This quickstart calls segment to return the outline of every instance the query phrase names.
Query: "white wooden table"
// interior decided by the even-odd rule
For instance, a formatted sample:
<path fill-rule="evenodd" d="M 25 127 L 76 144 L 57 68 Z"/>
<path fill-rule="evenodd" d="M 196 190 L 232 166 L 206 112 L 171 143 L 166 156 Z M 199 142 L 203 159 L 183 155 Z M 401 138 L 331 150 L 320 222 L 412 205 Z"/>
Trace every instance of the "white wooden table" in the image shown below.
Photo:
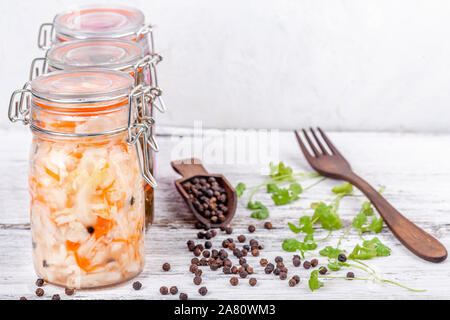
<path fill-rule="evenodd" d="M 241 234 L 247 235 L 248 224 L 255 224 L 258 230 L 250 236 L 266 245 L 259 258 L 248 257 L 250 265 L 254 266 L 258 283 L 256 287 L 250 287 L 247 281 L 240 281 L 239 287 L 232 287 L 229 283 L 230 276 L 204 267 L 203 284 L 210 290 L 205 298 L 218 299 L 411 299 L 450 299 L 450 270 L 448 261 L 438 264 L 423 261 L 404 248 L 386 228 L 377 236 L 393 250 L 390 257 L 373 259 L 368 262 L 381 276 L 418 289 L 428 289 L 423 293 L 413 293 L 394 286 L 363 281 L 325 280 L 325 287 L 312 293 L 308 288 L 307 279 L 309 272 L 302 268 L 293 268 L 291 261 L 292 254 L 281 250 L 282 239 L 295 236 L 287 227 L 287 222 L 296 222 L 312 202 L 331 198 L 331 187 L 342 183 L 328 179 L 302 195 L 300 200 L 290 205 L 275 207 L 268 195 L 263 192 L 255 197 L 269 205 L 271 221 L 275 229 L 268 231 L 261 228 L 264 222 L 251 218 L 244 198 L 240 203 L 232 224 L 234 238 Z M 450 249 L 450 135 L 341 132 L 329 135 L 360 175 L 375 185 L 382 184 L 386 186 L 385 195 L 399 211 L 440 240 L 446 247 Z M 160 296 L 159 286 L 176 286 L 192 298 L 201 298 L 188 270 L 193 255 L 186 248 L 186 240 L 196 238 L 197 230 L 193 229 L 194 220 L 187 207 L 174 188 L 173 181 L 179 177 L 168 164 L 176 155 L 173 148 L 192 133 L 189 129 L 159 128 L 161 150 L 157 158 L 157 175 L 159 186 L 156 192 L 156 220 L 146 238 L 146 264 L 144 272 L 136 278 L 144 284 L 140 291 L 133 290 L 130 282 L 111 288 L 99 290 L 77 291 L 73 299 L 177 299 L 177 296 Z M 31 135 L 27 130 L 2 130 L 0 134 L 1 153 L 0 158 L 0 299 L 36 298 L 34 294 L 36 278 L 31 261 L 31 243 L 28 222 L 27 158 Z M 205 166 L 211 173 L 223 173 L 234 185 L 241 181 L 255 186 L 266 178 L 261 175 L 261 165 L 249 164 L 213 164 L 206 162 Z M 300 152 L 292 132 L 279 132 L 280 159 L 297 171 L 311 171 Z M 302 278 L 301 284 L 293 288 L 273 275 L 265 275 L 258 262 L 261 257 L 272 259 L 279 254 L 285 258 L 289 269 L 288 279 L 296 273 Z M 348 226 L 365 198 L 357 191 L 357 196 L 345 198 L 341 201 L 340 215 L 344 226 Z M 352 231 L 343 243 L 343 248 L 350 249 L 361 239 Z M 67 298 L 61 288 L 46 285 L 44 298 L 49 299 L 53 293 L 60 293 L 63 299 Z M 216 130 L 203 132 L 208 143 L 216 141 L 224 133 Z M 320 246 L 335 245 L 343 230 L 338 230 Z M 218 247 L 227 236 L 220 232 L 212 241 Z M 168 261 L 172 267 L 170 272 L 161 271 L 161 265 Z M 317 238 L 327 233 L 322 230 L 317 232 Z M 354 270 L 357 276 L 364 276 L 360 271 Z M 327 259 L 318 257 L 320 262 L 325 263 Z"/>

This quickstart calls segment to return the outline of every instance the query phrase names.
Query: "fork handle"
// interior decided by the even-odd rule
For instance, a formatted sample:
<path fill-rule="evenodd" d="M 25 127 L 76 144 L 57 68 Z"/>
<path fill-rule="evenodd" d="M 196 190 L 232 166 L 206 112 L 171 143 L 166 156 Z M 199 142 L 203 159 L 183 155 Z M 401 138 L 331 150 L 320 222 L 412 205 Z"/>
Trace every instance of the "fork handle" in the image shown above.
<path fill-rule="evenodd" d="M 416 255 L 428 261 L 435 262 L 439 262 L 444 261 L 447 257 L 447 250 L 438 240 L 420 228 L 405 217 L 398 211 L 375 189 L 368 183 L 360 177 L 353 173 L 345 178 L 360 190 L 361 190 L 372 203 L 388 226 L 400 242 Z"/>

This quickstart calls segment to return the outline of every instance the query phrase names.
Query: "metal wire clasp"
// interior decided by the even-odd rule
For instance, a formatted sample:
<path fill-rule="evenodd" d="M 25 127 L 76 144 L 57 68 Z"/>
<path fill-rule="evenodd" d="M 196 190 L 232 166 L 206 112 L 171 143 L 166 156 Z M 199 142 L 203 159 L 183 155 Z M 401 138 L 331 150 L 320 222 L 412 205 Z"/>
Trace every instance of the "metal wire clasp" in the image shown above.
<path fill-rule="evenodd" d="M 54 38 L 55 32 L 54 27 L 54 23 L 44 23 L 40 26 L 39 30 L 37 43 L 39 48 L 43 50 L 49 50 L 51 46 Z"/>
<path fill-rule="evenodd" d="M 8 115 L 11 122 L 15 122 L 20 121 L 25 125 L 29 124 L 29 119 L 30 109 L 31 105 L 30 100 L 31 95 L 30 84 L 29 82 L 26 82 L 22 89 L 15 90 L 11 96 L 9 104 Z"/>
<path fill-rule="evenodd" d="M 152 92 L 154 97 L 152 102 L 155 102 L 154 105 L 156 109 L 162 113 L 166 112 L 166 107 L 164 102 L 161 96 L 162 95 L 162 91 L 159 86 L 157 77 L 156 66 L 161 60 L 162 62 L 162 57 L 158 54 L 151 54 L 153 55 L 148 55 L 144 57 L 136 63 L 134 67 L 135 81 L 135 85 L 139 84 L 138 83 L 138 72 L 143 72 L 144 76 L 146 70 L 150 76 L 150 89 Z"/>
<path fill-rule="evenodd" d="M 153 94 L 148 86 L 138 85 L 132 91 L 129 96 L 128 132 L 127 144 L 131 146 L 135 145 L 136 149 L 141 173 L 147 183 L 154 188 L 158 186 L 150 170 L 151 166 L 151 153 L 150 148 L 156 152 L 159 151 L 159 147 L 153 134 L 151 129 L 155 122 L 153 118 L 149 116 L 140 116 L 137 111 L 144 108 L 143 104 L 146 103 L 147 99 L 153 100 Z M 133 105 L 137 105 L 137 109 L 133 109 Z M 143 147 L 140 146 L 142 142 Z"/>
<path fill-rule="evenodd" d="M 136 41 L 137 41 L 147 34 L 149 35 L 149 40 L 151 48 L 149 48 L 149 52 L 152 54 L 155 54 L 155 48 L 154 41 L 153 30 L 154 26 L 150 24 L 147 24 L 140 28 L 136 34 Z"/>

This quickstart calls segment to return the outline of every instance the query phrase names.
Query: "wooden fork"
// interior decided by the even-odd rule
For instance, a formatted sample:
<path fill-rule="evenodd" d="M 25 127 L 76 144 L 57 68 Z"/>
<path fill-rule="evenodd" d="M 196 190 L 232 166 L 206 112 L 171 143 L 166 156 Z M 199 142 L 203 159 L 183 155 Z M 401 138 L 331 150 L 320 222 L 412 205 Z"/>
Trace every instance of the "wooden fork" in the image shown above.
<path fill-rule="evenodd" d="M 297 139 L 302 151 L 311 167 L 324 176 L 349 182 L 361 190 L 372 203 L 388 226 L 400 242 L 416 255 L 428 261 L 435 262 L 440 262 L 446 259 L 447 255 L 446 248 L 439 241 L 406 218 L 399 212 L 378 192 L 368 183 L 353 172 L 349 163 L 340 153 L 321 129 L 317 128 L 323 140 L 329 148 L 329 152 L 324 146 L 315 131 L 311 128 L 310 130 L 315 143 L 311 139 L 306 131 L 302 129 L 305 138 L 313 154 L 307 149 L 299 133 L 295 131 Z"/>

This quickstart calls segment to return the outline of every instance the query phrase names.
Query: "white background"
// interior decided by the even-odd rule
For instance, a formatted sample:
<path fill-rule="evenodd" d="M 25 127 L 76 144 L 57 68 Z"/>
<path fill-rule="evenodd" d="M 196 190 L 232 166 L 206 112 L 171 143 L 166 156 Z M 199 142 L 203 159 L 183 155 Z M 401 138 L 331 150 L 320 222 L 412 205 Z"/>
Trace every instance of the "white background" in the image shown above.
<path fill-rule="evenodd" d="M 238 128 L 280 128 L 289 129 L 312 125 L 320 125 L 329 130 L 365 130 L 450 132 L 450 1 L 384 0 L 373 1 L 281 0 L 129 0 L 124 3 L 142 8 L 149 22 L 156 24 L 156 49 L 166 58 L 160 65 L 160 85 L 164 90 L 169 112 L 158 119 L 161 124 L 191 126 L 195 120 L 203 120 L 204 127 Z M 23 0 L 0 0 L 0 102 L 1 106 L 0 127 L 9 126 L 6 113 L 10 93 L 26 81 L 30 62 L 34 57 L 42 55 L 35 44 L 40 23 L 50 22 L 56 13 L 87 1 Z"/>

